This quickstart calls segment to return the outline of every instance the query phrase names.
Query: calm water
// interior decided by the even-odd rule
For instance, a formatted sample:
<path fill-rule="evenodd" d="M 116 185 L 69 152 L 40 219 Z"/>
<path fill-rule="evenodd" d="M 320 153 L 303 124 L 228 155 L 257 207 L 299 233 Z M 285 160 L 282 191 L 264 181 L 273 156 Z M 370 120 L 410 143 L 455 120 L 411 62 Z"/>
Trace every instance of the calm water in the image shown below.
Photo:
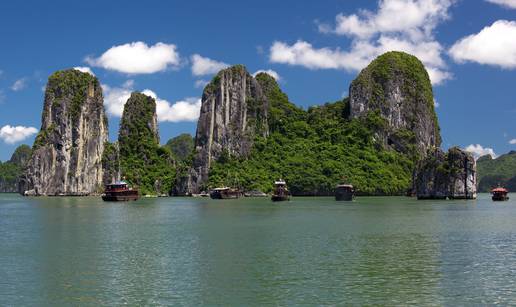
<path fill-rule="evenodd" d="M 223 305 L 227 306 L 276 305 L 406 304 L 433 305 L 516 303 L 516 201 L 492 203 L 486 194 L 475 201 L 418 201 L 402 197 L 360 198 L 352 203 L 335 203 L 332 198 L 296 198 L 289 203 L 273 204 L 267 199 L 249 199 L 218 201 L 208 199 L 174 198 L 145 199 L 131 203 L 104 203 L 95 198 L 23 198 L 13 194 L 0 194 L 0 305 Z"/>

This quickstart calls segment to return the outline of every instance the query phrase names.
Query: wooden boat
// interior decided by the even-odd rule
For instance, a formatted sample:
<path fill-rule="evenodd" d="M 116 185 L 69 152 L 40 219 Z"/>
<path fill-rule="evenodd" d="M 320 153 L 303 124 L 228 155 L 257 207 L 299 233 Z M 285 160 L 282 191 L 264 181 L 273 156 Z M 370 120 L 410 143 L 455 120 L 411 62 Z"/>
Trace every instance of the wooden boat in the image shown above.
<path fill-rule="evenodd" d="M 498 187 L 491 190 L 492 198 L 493 201 L 505 201 L 509 199 L 508 194 L 508 190 L 502 187 Z"/>
<path fill-rule="evenodd" d="M 336 186 L 335 191 L 335 199 L 338 201 L 352 201 L 354 197 L 354 189 L 352 185 L 350 184 L 340 184 Z"/>
<path fill-rule="evenodd" d="M 106 185 L 104 194 L 102 196 L 103 201 L 130 201 L 139 199 L 140 196 L 138 190 L 130 188 L 125 181 L 119 181 Z"/>
<path fill-rule="evenodd" d="M 290 198 L 290 193 L 288 189 L 284 180 L 280 179 L 279 180 L 274 182 L 274 190 L 271 199 L 273 201 L 288 201 Z"/>
<path fill-rule="evenodd" d="M 210 197 L 213 199 L 235 199 L 240 198 L 243 194 L 240 190 L 236 188 L 223 187 L 221 188 L 217 188 L 213 189 L 210 193 Z"/>

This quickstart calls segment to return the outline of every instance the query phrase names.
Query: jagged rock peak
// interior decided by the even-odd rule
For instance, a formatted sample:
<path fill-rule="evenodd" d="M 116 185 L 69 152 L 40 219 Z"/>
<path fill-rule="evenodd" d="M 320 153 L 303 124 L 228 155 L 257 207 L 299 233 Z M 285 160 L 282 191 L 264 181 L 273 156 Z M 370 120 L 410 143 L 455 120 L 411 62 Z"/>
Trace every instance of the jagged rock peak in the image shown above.
<path fill-rule="evenodd" d="M 87 195 L 100 192 L 102 183 L 102 168 L 101 161 L 104 145 L 108 138 L 107 120 L 104 110 L 102 89 L 99 82 L 95 76 L 72 69 L 55 72 L 49 77 L 45 93 L 45 99 L 43 108 L 41 129 L 34 142 L 32 155 L 25 172 L 20 181 L 19 189 L 21 193 L 29 195 Z"/>
<path fill-rule="evenodd" d="M 378 112 L 387 122 L 388 127 L 380 136 L 384 144 L 401 152 L 410 153 L 411 149 L 404 146 L 407 142 L 416 145 L 417 158 L 423 158 L 428 151 L 439 147 L 441 143 L 440 130 L 434 107 L 434 102 L 431 83 L 427 72 L 424 66 L 416 57 L 403 52 L 392 51 L 379 56 L 366 67 L 360 73 L 350 86 L 350 118 L 362 117 L 371 111 Z"/>
<path fill-rule="evenodd" d="M 134 123 L 143 123 L 148 129 L 139 132 L 141 133 L 150 133 L 158 145 L 160 143 L 156 107 L 156 103 L 155 99 L 140 92 L 132 92 L 130 97 L 125 104 L 120 125 L 119 138 L 132 134 L 133 135 L 137 135 L 139 130 L 133 130 L 143 128 Z"/>
<path fill-rule="evenodd" d="M 415 188 L 418 199 L 442 199 L 446 198 L 455 199 L 475 199 L 477 195 L 477 179 L 476 162 L 472 154 L 465 151 L 457 147 L 451 147 L 446 154 L 441 149 L 437 149 L 420 162 L 416 171 L 416 177 Z"/>
<path fill-rule="evenodd" d="M 231 156 L 240 157 L 248 155 L 252 147 L 255 136 L 267 136 L 269 131 L 268 126 L 268 115 L 269 103 L 260 85 L 256 80 L 246 69 L 243 65 L 236 65 L 220 71 L 206 87 L 203 92 L 201 109 L 197 127 L 195 142 L 195 152 L 192 171 L 190 171 L 189 184 L 179 183 L 179 185 L 195 193 L 206 183 L 210 166 L 212 162 L 219 158 L 224 152 Z"/>

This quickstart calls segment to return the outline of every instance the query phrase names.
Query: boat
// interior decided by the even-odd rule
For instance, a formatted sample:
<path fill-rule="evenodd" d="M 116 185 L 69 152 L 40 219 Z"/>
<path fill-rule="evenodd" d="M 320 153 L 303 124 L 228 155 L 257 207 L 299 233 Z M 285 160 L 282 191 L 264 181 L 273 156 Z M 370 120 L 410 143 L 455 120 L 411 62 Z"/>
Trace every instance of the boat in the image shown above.
<path fill-rule="evenodd" d="M 281 179 L 278 179 L 280 180 L 274 182 L 274 190 L 272 195 L 271 198 L 272 201 L 288 201 L 290 198 L 290 193 L 288 189 L 285 181 Z"/>
<path fill-rule="evenodd" d="M 335 189 L 335 200 L 338 201 L 352 201 L 354 197 L 354 189 L 353 185 L 349 184 L 338 184 Z"/>
<path fill-rule="evenodd" d="M 504 201 L 509 200 L 508 194 L 508 190 L 506 188 L 500 187 L 498 187 L 491 190 L 492 198 L 493 201 Z"/>
<path fill-rule="evenodd" d="M 208 192 L 207 194 L 205 191 L 200 192 L 202 193 L 196 194 L 191 194 L 192 197 L 206 197 L 210 196 Z"/>
<path fill-rule="evenodd" d="M 209 195 L 213 199 L 235 199 L 240 198 L 243 194 L 238 188 L 222 187 L 220 188 L 216 188 L 211 191 Z"/>
<path fill-rule="evenodd" d="M 128 184 L 124 181 L 119 181 L 106 185 L 105 191 L 101 198 L 105 201 L 130 201 L 139 199 L 140 196 L 138 190 L 130 188 Z"/>

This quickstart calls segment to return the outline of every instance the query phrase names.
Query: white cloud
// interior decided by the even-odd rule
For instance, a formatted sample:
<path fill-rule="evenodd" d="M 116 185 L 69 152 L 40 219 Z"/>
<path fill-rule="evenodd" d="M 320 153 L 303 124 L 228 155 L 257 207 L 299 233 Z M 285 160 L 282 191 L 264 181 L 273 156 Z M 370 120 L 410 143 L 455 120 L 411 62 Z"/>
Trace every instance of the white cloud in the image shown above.
<path fill-rule="evenodd" d="M 0 137 L 5 143 L 9 144 L 13 144 L 20 141 L 24 140 L 29 137 L 37 133 L 39 130 L 33 127 L 17 126 L 4 125 L 0 130 Z"/>
<path fill-rule="evenodd" d="M 98 58 L 87 57 L 85 60 L 90 65 L 129 74 L 147 74 L 154 73 L 165 70 L 169 67 L 178 67 L 180 64 L 180 57 L 175 45 L 162 43 L 160 42 L 152 46 L 149 46 L 143 42 L 134 42 L 130 43 L 111 47 Z"/>
<path fill-rule="evenodd" d="M 434 97 L 434 101 L 433 99 L 434 103 L 434 107 L 437 108 L 440 106 L 440 105 Z"/>
<path fill-rule="evenodd" d="M 484 28 L 478 33 L 467 36 L 459 40 L 450 48 L 449 52 L 452 58 L 459 63 L 470 62 L 498 66 L 504 68 L 512 69 L 516 68 L 516 21 L 498 20 L 491 25 Z"/>
<path fill-rule="evenodd" d="M 515 9 L 516 9 L 516 0 L 485 0 L 488 2 L 500 5 L 508 8 Z"/>
<path fill-rule="evenodd" d="M 193 75 L 197 76 L 208 75 L 216 73 L 221 70 L 229 66 L 229 65 L 223 62 L 216 61 L 206 57 L 202 57 L 200 54 L 195 54 L 191 56 L 192 65 L 191 69 Z"/>
<path fill-rule="evenodd" d="M 88 73 L 93 76 L 95 76 L 95 75 L 91 69 L 91 68 L 83 66 L 76 66 L 78 67 L 73 67 L 73 69 L 80 71 L 84 73 Z"/>
<path fill-rule="evenodd" d="M 509 142 L 509 144 L 514 145 L 516 144 L 516 137 L 515 139 L 511 139 Z"/>
<path fill-rule="evenodd" d="M 327 24 L 318 24 L 321 32 L 347 36 L 351 38 L 351 44 L 349 50 L 325 48 L 314 48 L 310 43 L 300 40 L 293 45 L 289 45 L 282 42 L 274 42 L 270 49 L 270 62 L 302 66 L 312 69 L 342 69 L 350 71 L 359 71 L 372 61 L 377 56 L 388 51 L 403 51 L 414 55 L 422 61 L 426 68 L 433 84 L 439 84 L 453 76 L 447 70 L 446 64 L 442 57 L 443 46 L 433 38 L 433 33 L 437 25 L 444 20 L 448 19 L 448 10 L 453 0 L 380 0 L 377 12 L 361 10 L 359 14 L 345 15 L 339 14 L 336 18 L 335 29 Z"/>
<path fill-rule="evenodd" d="M 195 121 L 198 119 L 200 110 L 201 102 L 200 98 L 188 98 L 178 101 L 173 104 L 163 99 L 159 98 L 155 92 L 146 88 L 142 93 L 154 98 L 156 101 L 156 109 L 159 122 L 168 122 Z M 115 87 L 113 88 L 104 84 L 102 85 L 104 93 L 104 104 L 108 113 L 112 116 L 117 117 L 122 117 L 124 106 L 133 91 L 134 82 L 133 80 L 129 80 L 124 83 L 122 87 Z"/>
<path fill-rule="evenodd" d="M 201 104 L 201 99 L 196 97 L 190 97 L 172 104 L 166 100 L 159 98 L 153 90 L 145 89 L 142 93 L 155 99 L 156 103 L 156 110 L 159 122 L 171 122 L 192 121 L 196 121 L 199 116 Z"/>
<path fill-rule="evenodd" d="M 477 159 L 482 156 L 489 154 L 490 155 L 494 158 L 498 157 L 497 156 L 492 148 L 486 147 L 485 148 L 479 144 L 471 144 L 465 148 L 465 151 L 472 153 L 475 158 L 476 159 Z"/>
<path fill-rule="evenodd" d="M 266 70 L 259 70 L 254 73 L 253 74 L 254 77 L 260 73 L 265 73 L 269 75 L 275 79 L 277 81 L 281 80 L 281 76 L 275 71 L 270 69 Z"/>
<path fill-rule="evenodd" d="M 104 105 L 108 114 L 117 117 L 121 117 L 123 113 L 123 109 L 125 104 L 129 98 L 133 90 L 134 82 L 133 80 L 128 80 L 120 87 L 115 87 L 113 88 L 106 84 L 102 84 L 102 86 L 104 97 Z"/>
<path fill-rule="evenodd" d="M 26 78 L 22 78 L 17 80 L 12 84 L 11 89 L 11 90 L 15 91 L 19 91 L 25 88 L 26 86 L 27 80 Z"/>
<path fill-rule="evenodd" d="M 195 87 L 198 88 L 202 88 L 206 86 L 209 82 L 209 81 L 201 79 L 200 80 L 196 80 L 194 84 Z"/>

